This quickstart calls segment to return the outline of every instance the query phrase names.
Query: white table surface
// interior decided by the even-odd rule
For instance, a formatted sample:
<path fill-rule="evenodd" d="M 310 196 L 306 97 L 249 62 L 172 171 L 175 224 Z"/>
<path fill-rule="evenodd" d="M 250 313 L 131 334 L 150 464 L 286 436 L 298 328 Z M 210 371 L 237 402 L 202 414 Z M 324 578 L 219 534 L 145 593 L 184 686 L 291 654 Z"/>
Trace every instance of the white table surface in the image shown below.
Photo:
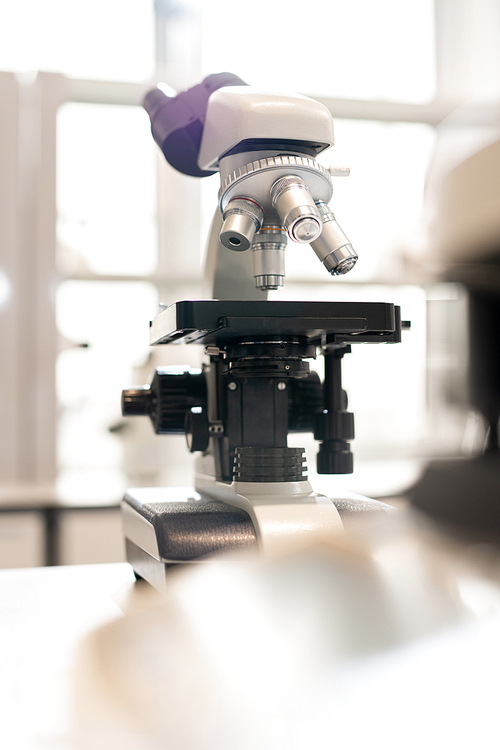
<path fill-rule="evenodd" d="M 499 637 L 500 610 L 496 604 L 489 617 L 457 626 L 393 649 L 385 649 L 367 659 L 348 662 L 340 669 L 328 668 L 328 679 L 320 684 L 319 701 L 313 715 L 317 729 L 321 742 L 310 744 L 311 748 L 337 746 L 341 748 L 383 747 L 387 750 L 454 749 L 477 748 L 495 750 L 500 746 L 500 731 L 498 727 L 498 697 L 500 693 L 500 650 Z M 72 712 L 75 657 L 82 638 L 96 628 L 118 618 L 134 604 L 134 579 L 130 565 L 120 564 L 76 566 L 0 571 L 0 748 L 7 750 L 78 750 Z M 208 743 L 198 747 L 234 750 L 238 743 Z M 123 750 L 122 745 L 106 742 L 101 750 Z M 254 723 L 255 716 L 242 711 L 242 720 Z M 235 662 L 235 677 L 239 672 L 239 662 Z M 212 637 L 211 628 L 204 635 Z"/>
<path fill-rule="evenodd" d="M 74 739 L 71 735 L 72 671 L 79 643 L 86 634 L 106 623 L 121 616 L 134 587 L 134 579 L 131 567 L 125 563 L 100 565 L 70 566 L 0 571 L 0 747 L 10 750 L 74 750 Z"/>

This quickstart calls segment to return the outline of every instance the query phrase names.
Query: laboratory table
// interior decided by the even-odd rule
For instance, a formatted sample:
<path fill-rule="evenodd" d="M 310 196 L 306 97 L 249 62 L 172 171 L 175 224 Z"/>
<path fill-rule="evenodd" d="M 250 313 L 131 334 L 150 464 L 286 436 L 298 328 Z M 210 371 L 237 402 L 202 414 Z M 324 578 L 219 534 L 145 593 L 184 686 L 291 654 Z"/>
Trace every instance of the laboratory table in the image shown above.
<path fill-rule="evenodd" d="M 132 570 L 127 563 L 9 570 L 0 571 L 0 745 L 9 750 L 70 750 L 76 747 L 72 720 L 73 672 L 78 646 L 84 636 L 104 624 L 121 617 L 134 590 L 134 578 Z"/>
<path fill-rule="evenodd" d="M 419 750 L 423 748 L 477 748 L 495 750 L 500 746 L 500 731 L 498 727 L 498 697 L 500 693 L 500 659 L 498 591 L 480 586 L 477 593 L 487 602 L 487 614 L 478 620 L 466 621 L 387 651 L 383 649 L 366 660 L 357 659 L 330 673 L 313 702 L 321 698 L 312 717 L 320 722 L 318 732 L 322 743 L 303 745 L 309 748 L 337 746 L 343 748 L 383 747 L 387 750 Z M 97 628 L 117 619 L 137 605 L 138 593 L 131 568 L 125 563 L 0 571 L 0 747 L 9 750 L 80 750 L 74 707 L 77 656 L 83 639 Z M 123 750 L 122 745 L 109 743 L 89 745 L 97 750 Z M 253 722 L 255 717 L 242 712 L 243 720 Z M 299 711 L 297 727 L 301 728 Z M 227 748 L 227 742 L 216 746 Z"/>

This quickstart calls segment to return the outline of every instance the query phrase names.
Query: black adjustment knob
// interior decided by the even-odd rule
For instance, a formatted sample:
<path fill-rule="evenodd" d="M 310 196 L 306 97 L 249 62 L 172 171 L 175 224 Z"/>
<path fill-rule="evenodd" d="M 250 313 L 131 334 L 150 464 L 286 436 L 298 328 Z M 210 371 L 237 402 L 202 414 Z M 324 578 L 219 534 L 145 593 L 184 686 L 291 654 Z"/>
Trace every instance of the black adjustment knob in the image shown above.
<path fill-rule="evenodd" d="M 165 368 L 158 368 L 153 378 L 151 385 L 153 396 L 153 403 L 151 411 L 151 416 L 156 434 L 184 434 L 186 414 L 192 408 L 200 407 L 206 410 L 206 382 L 204 373 L 198 370 L 192 370 L 176 371 Z"/>
<path fill-rule="evenodd" d="M 288 419 L 288 431 L 301 433 L 314 431 L 315 419 L 315 414 L 323 408 L 323 386 L 317 372 L 310 372 L 307 378 L 303 378 L 295 380 L 290 380 L 288 387 L 289 396 Z"/>
<path fill-rule="evenodd" d="M 165 368 L 158 368 L 149 387 L 145 386 L 128 389 L 122 392 L 122 412 L 124 416 L 139 416 L 146 415 L 150 417 L 154 429 L 157 434 L 184 434 L 186 415 L 192 408 L 206 410 L 207 398 L 205 374 L 199 370 L 172 370 Z"/>
<path fill-rule="evenodd" d="M 331 411 L 324 410 L 315 415 L 314 434 L 314 438 L 319 441 L 342 440 L 352 440 L 354 437 L 354 414 L 345 410 Z"/>
<path fill-rule="evenodd" d="M 325 354 L 324 409 L 315 416 L 314 435 L 315 439 L 322 441 L 317 456 L 317 470 L 319 474 L 348 474 L 353 472 L 353 457 L 348 442 L 354 438 L 354 415 L 346 410 L 347 406 L 347 395 L 342 387 L 341 376 L 341 361 L 343 356 L 350 351 L 350 346 L 330 349 Z"/>
<path fill-rule="evenodd" d="M 322 443 L 317 454 L 317 474 L 349 474 L 353 472 L 353 455 L 347 442 L 339 440 L 335 440 Z"/>
<path fill-rule="evenodd" d="M 121 407 L 123 416 L 144 416 L 149 415 L 151 411 L 152 399 L 151 390 L 149 386 L 143 386 L 122 390 Z"/>
<path fill-rule="evenodd" d="M 317 456 L 317 474 L 349 474 L 353 472 L 353 458 L 348 441 L 354 439 L 354 416 L 351 412 L 340 410 L 331 412 L 324 410 L 323 412 L 316 414 L 315 421 L 314 436 L 316 440 L 325 441 L 320 444 Z"/>
<path fill-rule="evenodd" d="M 210 435 L 208 418 L 205 410 L 201 409 L 196 411 L 192 410 L 187 412 L 185 416 L 185 426 L 186 442 L 191 453 L 198 451 L 206 451 L 208 447 Z"/>

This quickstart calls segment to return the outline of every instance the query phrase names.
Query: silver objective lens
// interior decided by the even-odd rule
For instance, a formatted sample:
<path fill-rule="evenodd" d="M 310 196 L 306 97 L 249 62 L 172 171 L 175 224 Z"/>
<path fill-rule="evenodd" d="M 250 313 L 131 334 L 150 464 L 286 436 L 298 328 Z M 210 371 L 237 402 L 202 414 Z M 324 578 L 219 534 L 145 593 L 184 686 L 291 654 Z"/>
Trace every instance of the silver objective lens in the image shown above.
<path fill-rule="evenodd" d="M 313 198 L 305 181 L 296 175 L 290 175 L 279 178 L 272 186 L 270 192 L 272 205 L 278 214 L 291 240 L 300 243 L 311 243 L 321 235 L 322 227 L 321 218 Z"/>
<path fill-rule="evenodd" d="M 235 198 L 228 203 L 223 213 L 223 218 L 224 222 L 220 234 L 220 241 L 226 247 L 233 250 L 243 251 L 249 248 L 252 243 L 255 233 L 259 230 L 262 225 L 264 215 L 261 207 L 255 202 L 250 199 L 244 198 Z"/>
<path fill-rule="evenodd" d="M 327 204 L 319 200 L 316 204 L 323 222 L 323 230 L 320 237 L 311 243 L 312 248 L 327 270 L 333 275 L 342 275 L 348 272 L 353 268 L 357 261 L 358 257 L 349 240 L 337 222 L 333 213 Z"/>
<path fill-rule="evenodd" d="M 286 234 L 281 227 L 277 227 L 265 226 L 256 235 L 252 246 L 253 254 L 254 275 L 256 287 L 265 290 L 274 290 L 284 285 L 285 267 L 285 251 L 287 240 Z"/>

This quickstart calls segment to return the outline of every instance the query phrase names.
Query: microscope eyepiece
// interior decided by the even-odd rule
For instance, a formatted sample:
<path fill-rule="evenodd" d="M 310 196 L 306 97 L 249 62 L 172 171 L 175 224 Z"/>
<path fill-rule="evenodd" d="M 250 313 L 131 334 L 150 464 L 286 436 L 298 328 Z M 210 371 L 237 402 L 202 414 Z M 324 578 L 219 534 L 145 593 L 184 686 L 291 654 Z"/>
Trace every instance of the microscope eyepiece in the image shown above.
<path fill-rule="evenodd" d="M 198 165 L 198 160 L 209 99 L 212 93 L 221 88 L 236 86 L 246 86 L 245 81 L 233 74 L 225 72 L 207 76 L 202 82 L 185 91 L 177 93 L 166 85 L 161 84 L 155 89 L 148 92 L 142 105 L 150 117 L 152 134 L 169 164 L 182 173 L 197 177 L 211 176 L 214 171 L 201 169 Z"/>
<path fill-rule="evenodd" d="M 320 236 L 322 229 L 321 217 L 306 182 L 301 178 L 295 175 L 287 175 L 276 180 L 273 184 L 270 191 L 271 202 L 288 234 L 293 241 L 304 244 L 313 242 Z"/>

